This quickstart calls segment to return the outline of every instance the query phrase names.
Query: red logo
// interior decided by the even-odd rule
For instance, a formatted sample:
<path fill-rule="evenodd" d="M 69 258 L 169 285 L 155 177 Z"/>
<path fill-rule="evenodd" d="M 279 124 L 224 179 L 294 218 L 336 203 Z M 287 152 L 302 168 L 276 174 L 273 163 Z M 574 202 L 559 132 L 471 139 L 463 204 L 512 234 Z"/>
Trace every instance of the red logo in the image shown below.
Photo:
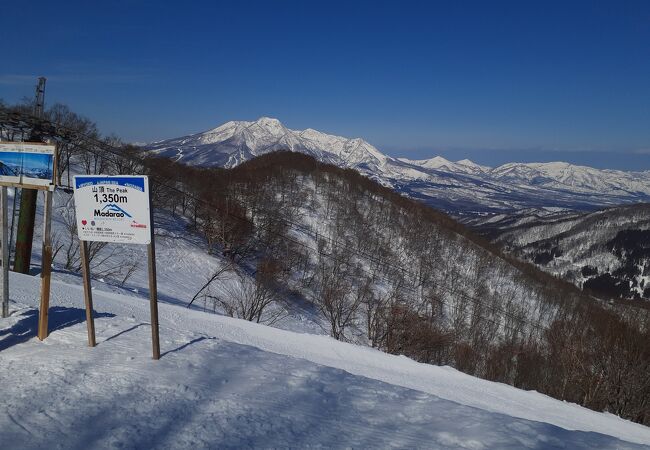
<path fill-rule="evenodd" d="M 84 225 L 84 227 L 87 223 L 88 222 L 84 219 L 83 221 L 82 219 L 82 225 Z"/>

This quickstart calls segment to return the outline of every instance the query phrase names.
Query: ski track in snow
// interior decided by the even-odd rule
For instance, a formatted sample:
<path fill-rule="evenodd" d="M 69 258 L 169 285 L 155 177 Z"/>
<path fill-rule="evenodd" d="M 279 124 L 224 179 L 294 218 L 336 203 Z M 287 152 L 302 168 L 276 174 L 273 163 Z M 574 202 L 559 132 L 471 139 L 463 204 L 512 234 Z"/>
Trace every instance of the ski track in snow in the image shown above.
<path fill-rule="evenodd" d="M 327 337 L 290 332 L 168 304 L 160 304 L 162 360 L 151 361 L 149 306 L 145 299 L 95 291 L 97 348 L 87 348 L 82 288 L 55 281 L 52 285 L 50 337 L 41 343 L 35 337 L 39 278 L 11 273 L 12 317 L 0 321 L 0 385 L 0 448 L 62 448 L 174 448 L 309 447 L 518 449 L 525 448 L 649 448 L 639 444 L 650 444 L 650 428 L 541 395 L 474 378 L 450 368 L 419 364 L 410 359 L 336 341 Z"/>

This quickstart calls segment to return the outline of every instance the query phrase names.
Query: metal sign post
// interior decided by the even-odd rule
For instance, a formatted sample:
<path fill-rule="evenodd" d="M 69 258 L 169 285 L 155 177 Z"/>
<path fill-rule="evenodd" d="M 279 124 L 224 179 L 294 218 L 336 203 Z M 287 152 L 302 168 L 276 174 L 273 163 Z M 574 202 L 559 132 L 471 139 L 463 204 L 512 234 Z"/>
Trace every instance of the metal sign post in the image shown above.
<path fill-rule="evenodd" d="M 147 176 L 123 176 L 86 175 L 74 177 L 74 196 L 77 227 L 81 250 L 88 331 L 89 345 L 94 346 L 95 340 L 92 313 L 92 302 L 91 281 L 87 245 L 87 241 L 94 241 L 127 244 L 144 244 L 148 246 L 148 262 L 153 359 L 160 359 L 158 314 L 153 211 L 151 207 L 151 196 Z"/>

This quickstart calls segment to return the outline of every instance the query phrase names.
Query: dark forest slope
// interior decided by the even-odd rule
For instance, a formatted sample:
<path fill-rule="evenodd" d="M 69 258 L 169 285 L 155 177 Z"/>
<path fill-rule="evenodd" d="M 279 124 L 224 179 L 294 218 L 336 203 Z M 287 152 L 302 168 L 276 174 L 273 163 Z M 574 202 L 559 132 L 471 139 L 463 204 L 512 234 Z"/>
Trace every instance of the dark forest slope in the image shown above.
<path fill-rule="evenodd" d="M 220 252 L 257 274 L 260 286 L 281 293 L 302 296 L 313 304 L 330 325 L 330 334 L 338 339 L 364 342 L 389 352 L 405 354 L 419 361 L 452 365 L 471 374 L 539 391 L 600 410 L 607 410 L 648 424 L 648 412 L 650 357 L 647 311 L 605 309 L 571 285 L 546 274 L 531 265 L 511 259 L 449 217 L 363 177 L 355 171 L 324 164 L 301 154 L 280 152 L 259 157 L 230 170 L 185 167 L 164 159 L 147 159 L 148 170 L 190 195 L 160 186 L 155 194 L 158 205 L 189 217 L 195 229 L 204 234 L 213 252 Z"/>

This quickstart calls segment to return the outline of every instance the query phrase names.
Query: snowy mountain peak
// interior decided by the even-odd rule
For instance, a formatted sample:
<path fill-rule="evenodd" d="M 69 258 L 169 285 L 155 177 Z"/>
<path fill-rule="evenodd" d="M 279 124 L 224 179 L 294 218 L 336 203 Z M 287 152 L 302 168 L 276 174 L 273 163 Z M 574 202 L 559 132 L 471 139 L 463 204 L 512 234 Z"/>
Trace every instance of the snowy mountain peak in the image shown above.
<path fill-rule="evenodd" d="M 454 163 L 440 156 L 436 156 L 429 159 L 416 160 L 412 160 L 407 158 L 397 158 L 401 161 L 413 165 L 420 167 L 429 169 L 448 168 L 452 168 L 456 165 Z"/>
<path fill-rule="evenodd" d="M 174 139 L 157 142 L 145 147 L 150 152 L 192 165 L 207 166 L 233 167 L 260 155 L 281 150 L 305 153 L 320 161 L 346 168 L 353 168 L 386 186 L 392 187 L 407 195 L 422 199 L 432 205 L 453 213 L 508 211 L 524 208 L 540 208 L 587 209 L 633 202 L 650 202 L 650 172 L 627 172 L 612 170 L 602 170 L 560 162 L 536 163 L 507 163 L 495 168 L 480 165 L 468 159 L 452 162 L 441 156 L 419 160 L 387 156 L 361 138 L 349 138 L 324 133 L 315 129 L 295 130 L 289 129 L 277 118 L 261 117 L 254 121 L 230 121 L 210 130 Z"/>
<path fill-rule="evenodd" d="M 262 117 L 257 120 L 251 124 L 251 127 L 254 126 L 260 127 L 268 132 L 275 133 L 286 133 L 287 129 L 284 126 L 278 119 L 266 117 Z"/>
<path fill-rule="evenodd" d="M 355 167 L 377 168 L 384 165 L 391 159 L 367 142 L 360 138 L 349 139 L 344 137 L 326 134 L 310 128 L 302 131 L 288 129 L 276 118 L 262 117 L 254 121 L 232 121 L 205 132 L 174 139 L 157 142 L 148 146 L 148 150 L 161 155 L 171 157 L 189 164 L 199 165 L 232 167 L 256 156 L 275 151 L 284 150 L 306 153 L 322 161 L 346 167 Z"/>
<path fill-rule="evenodd" d="M 224 130 L 233 128 L 238 126 L 243 122 L 237 121 L 229 121 L 213 129 L 206 132 L 204 133 L 210 133 Z"/>
<path fill-rule="evenodd" d="M 401 161 L 420 168 L 446 171 L 451 173 L 472 174 L 478 174 L 489 171 L 491 169 L 486 166 L 481 166 L 467 159 L 456 162 L 452 162 L 441 156 L 436 156 L 432 158 L 421 160 L 411 160 L 404 158 L 398 159 Z"/>
<path fill-rule="evenodd" d="M 480 165 L 468 159 L 463 159 L 458 161 L 457 160 L 456 164 L 483 170 L 489 170 L 492 169 L 488 166 L 486 166 Z"/>
<path fill-rule="evenodd" d="M 260 125 L 281 127 L 282 126 L 281 122 L 277 119 L 263 116 L 258 119 L 255 123 Z"/>
<path fill-rule="evenodd" d="M 312 128 L 308 128 L 299 133 L 303 136 L 319 136 L 324 134 Z"/>
<path fill-rule="evenodd" d="M 424 167 L 431 168 L 449 167 L 454 166 L 452 162 L 440 156 L 436 156 L 429 159 L 417 161 Z"/>

